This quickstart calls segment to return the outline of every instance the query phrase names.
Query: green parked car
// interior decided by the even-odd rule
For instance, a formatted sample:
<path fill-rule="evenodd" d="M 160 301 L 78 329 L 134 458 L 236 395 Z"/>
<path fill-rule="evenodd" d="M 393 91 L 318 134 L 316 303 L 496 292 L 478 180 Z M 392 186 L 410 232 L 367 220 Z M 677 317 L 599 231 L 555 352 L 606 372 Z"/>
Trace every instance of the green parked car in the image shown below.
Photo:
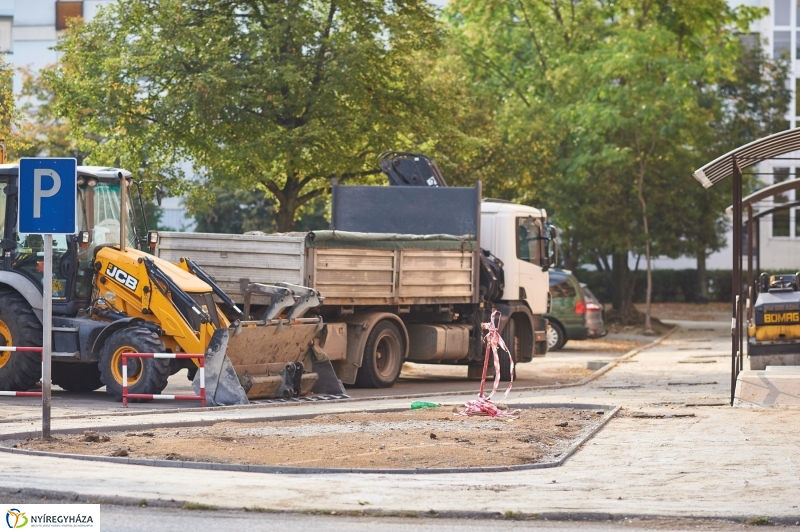
<path fill-rule="evenodd" d="M 548 347 L 551 352 L 561 349 L 568 340 L 582 340 L 604 336 L 606 332 L 602 320 L 602 306 L 585 286 L 582 286 L 572 273 L 566 270 L 553 269 L 549 270 L 551 305 L 550 312 L 545 315 L 549 323 L 547 331 Z"/>

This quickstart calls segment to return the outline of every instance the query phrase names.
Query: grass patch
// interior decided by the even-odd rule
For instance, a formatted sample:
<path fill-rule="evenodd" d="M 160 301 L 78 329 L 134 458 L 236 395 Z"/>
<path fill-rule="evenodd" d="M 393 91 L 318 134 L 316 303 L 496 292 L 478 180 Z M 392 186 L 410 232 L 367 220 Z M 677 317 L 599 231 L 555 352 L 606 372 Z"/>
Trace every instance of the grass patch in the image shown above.
<path fill-rule="evenodd" d="M 147 502 L 146 499 L 142 499 L 137 502 L 137 506 L 140 507 L 145 507 L 147 506 Z"/>
<path fill-rule="evenodd" d="M 199 503 L 187 502 L 180 508 L 186 510 L 196 510 L 211 511 L 215 511 L 220 509 L 216 506 Z"/>
<path fill-rule="evenodd" d="M 249 507 L 245 507 L 243 508 L 245 512 L 266 513 L 278 513 L 278 510 L 256 506 L 253 506 Z"/>
<path fill-rule="evenodd" d="M 747 520 L 746 523 L 747 525 L 756 526 L 764 526 L 771 525 L 769 518 L 765 517 L 755 517 Z"/>

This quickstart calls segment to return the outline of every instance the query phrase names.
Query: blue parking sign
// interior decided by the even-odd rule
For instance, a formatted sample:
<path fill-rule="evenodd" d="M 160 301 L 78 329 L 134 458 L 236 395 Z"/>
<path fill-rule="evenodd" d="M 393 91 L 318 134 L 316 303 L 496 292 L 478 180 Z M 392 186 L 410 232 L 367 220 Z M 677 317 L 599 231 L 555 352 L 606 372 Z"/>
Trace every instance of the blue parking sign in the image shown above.
<path fill-rule="evenodd" d="M 77 230 L 76 217 L 77 191 L 77 163 L 75 158 L 21 158 L 19 168 L 19 185 L 18 230 L 22 233 L 45 234 L 75 234 Z"/>

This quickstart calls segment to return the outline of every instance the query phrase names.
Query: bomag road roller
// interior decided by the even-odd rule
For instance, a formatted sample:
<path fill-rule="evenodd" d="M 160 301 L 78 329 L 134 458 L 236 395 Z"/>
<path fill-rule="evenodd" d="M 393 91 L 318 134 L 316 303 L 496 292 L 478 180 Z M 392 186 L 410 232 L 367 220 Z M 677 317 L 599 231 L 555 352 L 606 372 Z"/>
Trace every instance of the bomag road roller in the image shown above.
<path fill-rule="evenodd" d="M 107 392 L 119 400 L 122 392 L 122 354 L 126 352 L 205 354 L 206 394 L 210 405 L 242 404 L 253 398 L 290 397 L 308 393 L 339 394 L 344 392 L 323 350 L 325 329 L 320 316 L 304 316 L 322 303 L 318 292 L 304 287 L 253 285 L 247 291 L 268 296 L 255 321 L 248 318 L 197 264 L 185 257 L 176 265 L 143 251 L 157 246 L 158 233 L 146 230 L 141 185 L 132 181 L 130 172 L 114 168 L 78 166 L 78 232 L 74 235 L 53 237 L 53 279 L 43 279 L 43 235 L 17 232 L 18 164 L 0 164 L 0 199 L 3 255 L 0 270 L 0 345 L 42 346 L 43 282 L 53 283 L 53 383 L 67 390 L 89 392 L 105 386 Z M 196 391 L 199 387 L 196 362 L 190 359 L 128 359 L 127 367 L 129 393 L 160 394 L 169 376 L 186 367 Z M 33 353 L 0 353 L 0 390 L 28 390 L 41 378 L 40 355 Z M 138 191 L 138 206 L 128 191 Z"/>
<path fill-rule="evenodd" d="M 752 370 L 763 370 L 769 365 L 800 365 L 800 292 L 798 288 L 798 274 L 788 275 L 770 275 L 762 273 L 758 281 L 758 294 L 754 307 L 754 314 L 748 325 L 748 354 Z"/>

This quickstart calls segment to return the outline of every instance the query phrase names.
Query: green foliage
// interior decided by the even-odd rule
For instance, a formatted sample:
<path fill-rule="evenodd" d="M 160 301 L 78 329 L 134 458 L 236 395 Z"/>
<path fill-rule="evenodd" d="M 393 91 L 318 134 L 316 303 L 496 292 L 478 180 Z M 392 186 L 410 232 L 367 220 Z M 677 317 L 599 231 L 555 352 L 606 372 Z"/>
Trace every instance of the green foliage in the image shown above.
<path fill-rule="evenodd" d="M 707 0 L 689 3 L 638 1 L 578 3 L 561 0 L 546 3 L 530 1 L 456 0 L 446 12 L 454 34 L 454 41 L 476 81 L 498 96 L 494 106 L 502 153 L 492 171 L 504 197 L 548 207 L 562 231 L 570 267 L 594 255 L 643 250 L 642 205 L 637 192 L 639 177 L 644 177 L 645 195 L 659 199 L 647 204 L 655 254 L 675 256 L 688 252 L 681 218 L 669 215 L 683 204 L 687 191 L 698 186 L 686 176 L 708 156 L 702 148 L 713 138 L 713 127 L 723 107 L 714 87 L 721 82 L 733 83 L 742 47 L 730 27 L 743 27 L 762 12 L 746 8 L 731 10 L 723 0 Z"/>
<path fill-rule="evenodd" d="M 57 96 L 51 83 L 45 77 L 24 69 L 22 95 L 26 102 L 21 106 L 22 116 L 17 135 L 21 138 L 23 143 L 13 154 L 17 157 L 75 157 L 79 165 L 83 165 L 87 154 L 79 148 L 69 124 L 57 114 Z M 152 187 L 144 186 L 143 208 L 146 226 L 150 230 L 166 229 L 160 226 L 162 210 L 148 193 L 152 191 Z M 137 187 L 133 191 L 137 217 L 141 232 L 145 230 L 145 226 L 142 222 Z M 108 164 L 116 164 L 115 160 Z"/>
<path fill-rule="evenodd" d="M 424 0 L 301 0 L 277 3 L 264 0 L 148 0 L 129 2 L 120 0 L 101 10 L 91 22 L 71 28 L 56 48 L 63 54 L 60 67 L 48 73 L 47 78 L 59 92 L 58 109 L 68 119 L 79 147 L 90 153 L 89 159 L 100 164 L 120 157 L 123 165 L 160 175 L 174 193 L 190 189 L 176 164 L 189 159 L 210 182 L 227 190 L 265 188 L 278 203 L 277 227 L 291 231 L 298 208 L 326 192 L 331 177 L 341 180 L 364 179 L 379 172 L 374 163 L 378 154 L 401 144 L 420 145 L 443 124 L 429 84 L 419 68 L 439 45 L 440 29 L 431 6 Z M 210 202 L 207 197 L 189 202 L 199 209 Z"/>
<path fill-rule="evenodd" d="M 765 15 L 765 11 L 744 6 L 733 9 L 723 0 L 699 0 L 695 2 L 632 0 L 591 2 L 515 0 L 453 0 L 444 14 L 452 30 L 449 45 L 457 50 L 483 104 L 481 114 L 496 130 L 487 136 L 489 161 L 480 168 L 493 195 L 544 207 L 561 230 L 562 252 L 567 269 L 589 262 L 607 270 L 610 255 L 625 263 L 628 254 L 676 257 L 682 255 L 702 257 L 721 247 L 725 231 L 724 210 L 730 192 L 724 185 L 707 192 L 689 177 L 693 170 L 735 146 L 773 132 L 787 111 L 786 68 L 741 43 L 738 32 L 748 31 L 750 23 Z M 622 293 L 629 284 L 626 264 L 615 280 L 615 290 Z"/>
<path fill-rule="evenodd" d="M 25 141 L 25 146 L 14 153 L 18 157 L 75 157 L 79 165 L 83 164 L 86 154 L 79 149 L 76 142 L 72 139 L 68 124 L 56 114 L 56 95 L 50 83 L 41 76 L 27 69 L 22 70 L 23 82 L 21 95 L 25 102 L 21 107 L 23 119 L 20 125 L 19 134 Z"/>
<path fill-rule="evenodd" d="M 272 233 L 278 231 L 277 220 L 278 208 L 275 201 L 262 190 L 245 191 L 241 190 L 228 190 L 213 186 L 210 190 L 215 199 L 212 204 L 196 208 L 195 219 L 197 223 L 195 231 L 200 232 L 238 234 L 254 231 Z M 300 208 L 294 227 L 295 231 L 308 231 L 326 229 L 329 224 L 326 218 L 326 204 L 323 198 L 316 198 Z"/>
<path fill-rule="evenodd" d="M 262 191 L 227 190 L 217 187 L 211 189 L 216 199 L 214 203 L 203 209 L 196 211 L 195 218 L 197 225 L 195 231 L 200 232 L 240 234 L 251 231 L 275 232 L 276 228 L 275 215 L 276 207 L 275 202 Z"/>
<path fill-rule="evenodd" d="M 13 93 L 13 70 L 9 64 L 0 56 L 0 139 L 4 142 L 7 153 L 13 155 L 27 147 L 26 139 L 18 133 L 21 115 L 15 104 Z"/>

